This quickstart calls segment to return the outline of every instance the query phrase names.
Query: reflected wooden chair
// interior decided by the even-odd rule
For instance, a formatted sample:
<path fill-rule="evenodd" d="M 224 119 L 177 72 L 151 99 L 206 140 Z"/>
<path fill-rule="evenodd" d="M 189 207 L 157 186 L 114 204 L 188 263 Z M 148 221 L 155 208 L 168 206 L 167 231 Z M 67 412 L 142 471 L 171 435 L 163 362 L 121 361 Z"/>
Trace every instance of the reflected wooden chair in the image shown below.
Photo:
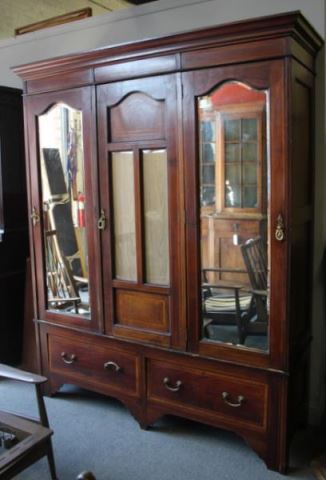
<path fill-rule="evenodd" d="M 230 331 L 229 340 L 226 336 L 224 341 L 230 343 L 243 344 L 245 338 L 244 325 L 244 319 L 251 304 L 252 298 L 251 293 L 245 292 L 243 284 L 237 284 L 233 282 L 221 281 L 209 282 L 208 274 L 233 273 L 246 273 L 246 270 L 236 269 L 204 268 L 202 271 L 202 310 L 203 336 L 210 338 L 209 330 L 211 325 L 218 325 L 224 327 L 224 332 Z M 232 331 L 229 327 L 236 326 Z"/>
<path fill-rule="evenodd" d="M 250 282 L 251 286 L 250 294 L 253 296 L 246 316 L 244 319 L 243 328 L 245 337 L 248 335 L 267 335 L 268 325 L 268 310 L 267 306 L 268 298 L 268 284 L 267 261 L 267 256 L 265 246 L 262 238 L 259 236 L 253 239 L 250 239 L 240 247 Z"/>
<path fill-rule="evenodd" d="M 58 249 L 55 230 L 48 230 L 46 233 L 46 260 L 47 282 L 49 293 L 49 303 L 53 308 L 61 310 L 71 310 L 71 312 L 78 314 L 84 311 L 89 311 L 89 302 L 83 302 L 81 298 L 80 291 L 84 286 L 88 291 L 88 278 L 77 276 L 73 274 L 71 263 L 71 259 L 62 255 Z M 72 260 L 78 256 L 76 254 Z"/>
<path fill-rule="evenodd" d="M 55 230 L 46 230 L 46 260 L 47 282 L 50 294 L 49 303 L 54 305 L 55 309 L 66 309 L 71 306 L 76 314 L 78 312 L 78 307 L 81 301 L 80 297 L 77 290 L 69 264 L 65 257 L 59 257 Z"/>
<path fill-rule="evenodd" d="M 47 282 L 49 297 L 49 303 L 54 309 L 63 310 L 78 314 L 89 310 L 89 302 L 82 301 L 80 291 L 84 289 L 88 290 L 88 279 L 76 274 L 74 267 L 75 262 L 81 265 L 80 254 L 76 244 L 72 245 L 77 249 L 73 254 L 66 256 L 60 242 L 63 243 L 64 235 L 60 235 L 55 226 L 54 216 L 53 211 L 54 207 L 65 206 L 70 205 L 65 195 L 59 195 L 55 202 L 44 202 L 43 209 L 44 229 L 46 244 L 46 253 L 45 258 L 46 262 Z M 74 238 L 75 234 L 72 223 L 71 212 L 71 206 L 68 210 L 70 213 L 61 226 L 62 230 L 64 225 L 69 224 L 69 236 Z M 82 272 L 78 267 L 77 272 Z"/>
<path fill-rule="evenodd" d="M 243 345 L 248 336 L 261 335 L 267 336 L 268 325 L 267 302 L 267 258 L 263 242 L 260 236 L 254 239 L 250 239 L 244 244 L 240 246 L 246 269 L 244 270 L 235 269 L 205 268 L 202 272 L 203 277 L 202 288 L 202 306 L 203 336 L 211 337 L 209 331 L 212 325 L 223 326 L 226 333 L 224 342 Z M 221 282 L 209 283 L 208 278 L 209 272 L 221 273 L 225 272 L 232 273 L 247 273 L 250 283 L 250 289 L 247 285 L 228 282 Z M 230 341 L 227 336 L 227 326 L 235 326 L 229 335 Z M 223 334 L 222 328 L 220 330 L 221 339 Z"/>
<path fill-rule="evenodd" d="M 36 398 L 40 417 L 37 419 L 0 410 L 0 432 L 1 446 L 6 450 L 0 456 L 0 478 L 3 480 L 9 480 L 34 463 L 44 456 L 47 456 L 51 478 L 53 480 L 57 479 L 51 438 L 53 431 L 49 428 L 49 424 L 44 401 L 41 389 L 42 384 L 48 380 L 42 376 L 30 373 L 2 364 L 0 364 L 0 377 L 6 379 L 18 381 L 35 385 Z"/>

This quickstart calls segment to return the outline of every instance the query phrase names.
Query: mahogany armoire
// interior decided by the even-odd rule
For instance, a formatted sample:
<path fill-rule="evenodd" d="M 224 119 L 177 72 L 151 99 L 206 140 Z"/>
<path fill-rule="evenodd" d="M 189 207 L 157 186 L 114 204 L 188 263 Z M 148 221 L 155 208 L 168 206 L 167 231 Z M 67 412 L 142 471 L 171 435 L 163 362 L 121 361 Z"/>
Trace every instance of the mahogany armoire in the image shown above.
<path fill-rule="evenodd" d="M 144 429 L 164 414 L 177 415 L 236 432 L 263 458 L 269 468 L 284 472 L 287 466 L 289 441 L 294 430 L 306 421 L 310 346 L 311 336 L 311 268 L 312 260 L 314 148 L 314 59 L 323 41 L 298 11 L 60 57 L 17 67 L 13 70 L 23 79 L 31 248 L 36 333 L 41 373 L 49 377 L 48 394 L 53 394 L 66 382 L 112 396 L 123 402 Z"/>

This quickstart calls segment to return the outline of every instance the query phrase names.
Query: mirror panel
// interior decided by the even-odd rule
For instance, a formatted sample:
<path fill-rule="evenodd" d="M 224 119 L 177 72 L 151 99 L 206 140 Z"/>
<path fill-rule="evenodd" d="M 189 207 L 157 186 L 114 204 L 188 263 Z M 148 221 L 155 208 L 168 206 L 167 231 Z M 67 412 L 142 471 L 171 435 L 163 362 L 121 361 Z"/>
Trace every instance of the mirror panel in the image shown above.
<path fill-rule="evenodd" d="M 38 125 L 42 194 L 43 222 L 43 236 L 45 252 L 45 260 L 47 295 L 47 310 L 58 311 L 90 318 L 89 280 L 88 267 L 88 251 L 86 231 L 85 206 L 86 202 L 82 120 L 82 112 L 63 104 L 57 104 L 44 114 L 38 117 Z"/>
<path fill-rule="evenodd" d="M 266 126 L 268 125 L 268 93 L 254 89 L 240 82 L 230 81 L 218 87 L 209 94 L 198 98 L 199 159 L 201 248 L 201 336 L 203 341 L 227 344 L 241 348 L 251 348 L 266 352 L 269 348 L 269 309 L 268 210 L 268 175 L 269 169 Z"/>

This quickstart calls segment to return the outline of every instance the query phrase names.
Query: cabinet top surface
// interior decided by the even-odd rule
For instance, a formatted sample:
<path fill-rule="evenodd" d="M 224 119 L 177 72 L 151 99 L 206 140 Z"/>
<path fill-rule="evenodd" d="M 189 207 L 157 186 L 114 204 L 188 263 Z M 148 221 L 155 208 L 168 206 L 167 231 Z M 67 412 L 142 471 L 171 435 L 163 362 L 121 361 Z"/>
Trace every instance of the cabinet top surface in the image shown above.
<path fill-rule="evenodd" d="M 245 20 L 171 35 L 124 43 L 80 53 L 76 53 L 13 67 L 13 71 L 25 81 L 40 79 L 65 72 L 75 72 L 128 61 L 158 57 L 163 55 L 180 54 L 208 47 L 216 47 L 220 48 L 244 43 L 286 38 L 292 39 L 302 47 L 309 55 L 314 56 L 323 44 L 323 40 L 299 11 Z M 284 55 L 289 54 L 284 47 Z"/>

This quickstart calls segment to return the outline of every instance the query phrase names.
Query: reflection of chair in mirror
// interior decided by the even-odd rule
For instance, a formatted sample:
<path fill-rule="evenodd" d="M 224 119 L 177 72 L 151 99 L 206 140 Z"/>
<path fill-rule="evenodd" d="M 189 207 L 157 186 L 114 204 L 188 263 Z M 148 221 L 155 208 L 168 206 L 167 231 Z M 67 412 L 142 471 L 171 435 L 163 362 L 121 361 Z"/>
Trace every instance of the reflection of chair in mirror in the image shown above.
<path fill-rule="evenodd" d="M 72 200 L 71 195 L 68 191 L 63 170 L 62 162 L 58 148 L 42 148 L 44 163 L 44 175 L 47 181 L 44 183 L 48 185 L 48 197 L 47 201 L 43 200 L 47 205 L 49 223 L 51 228 L 56 231 L 57 244 L 60 251 L 67 258 L 71 258 L 71 268 L 74 275 L 83 276 L 82 265 L 76 234 L 72 213 Z"/>
<path fill-rule="evenodd" d="M 74 225 L 72 213 L 72 202 L 67 187 L 59 151 L 57 148 L 42 148 L 44 163 L 44 174 L 47 181 L 48 197 L 44 204 L 44 225 L 46 240 L 46 262 L 49 293 L 49 303 L 53 308 L 62 309 L 76 313 L 89 313 L 88 280 L 82 266 L 81 255 L 76 236 L 76 229 Z"/>
<path fill-rule="evenodd" d="M 250 292 L 252 296 L 250 307 L 244 320 L 243 328 L 245 337 L 248 335 L 267 335 L 268 325 L 268 321 L 267 302 L 268 298 L 267 287 L 267 260 L 266 251 L 261 237 L 256 237 L 255 239 L 251 239 L 241 246 L 241 250 L 248 274 L 251 286 Z"/>
<path fill-rule="evenodd" d="M 202 300 L 203 330 L 204 337 L 230 343 L 265 348 L 264 341 L 259 344 L 248 337 L 259 335 L 266 336 L 268 324 L 267 305 L 267 266 L 266 255 L 261 237 L 249 240 L 240 247 L 246 268 L 244 271 L 230 269 L 226 270 L 217 268 L 203 269 Z M 221 282 L 209 283 L 207 277 L 208 272 L 221 273 L 225 272 L 240 273 L 247 273 L 250 281 L 251 288 L 240 284 Z"/>
<path fill-rule="evenodd" d="M 44 377 L 0 364 L 0 377 L 35 385 L 37 403 L 39 412 L 39 419 L 32 418 L 2 411 L 0 411 L 0 446 L 5 450 L 0 456 L 0 478 L 3 480 L 8 480 L 14 477 L 41 458 L 47 455 L 52 480 L 56 480 L 56 473 L 51 438 L 53 432 L 50 429 L 44 401 L 41 390 L 41 385 L 48 380 Z"/>
<path fill-rule="evenodd" d="M 80 296 L 78 295 L 76 286 L 70 267 L 69 262 L 63 257 L 60 258 L 58 254 L 58 249 L 56 245 L 56 234 L 55 230 L 48 230 L 46 233 L 46 260 L 47 282 L 49 293 L 49 304 L 58 309 L 66 309 L 70 307 L 73 307 L 75 313 L 78 313 L 78 306 L 81 301 Z"/>
<path fill-rule="evenodd" d="M 218 330 L 218 339 L 227 343 L 243 344 L 245 338 L 243 329 L 244 319 L 251 304 L 252 296 L 243 290 L 243 285 L 224 281 L 217 281 L 212 283 L 208 281 L 208 274 L 233 273 L 247 273 L 241 270 L 214 268 L 205 268 L 202 272 L 203 277 L 202 290 L 202 310 L 203 332 L 204 336 L 210 338 L 215 337 Z M 216 326 L 222 326 L 217 329 Z"/>

